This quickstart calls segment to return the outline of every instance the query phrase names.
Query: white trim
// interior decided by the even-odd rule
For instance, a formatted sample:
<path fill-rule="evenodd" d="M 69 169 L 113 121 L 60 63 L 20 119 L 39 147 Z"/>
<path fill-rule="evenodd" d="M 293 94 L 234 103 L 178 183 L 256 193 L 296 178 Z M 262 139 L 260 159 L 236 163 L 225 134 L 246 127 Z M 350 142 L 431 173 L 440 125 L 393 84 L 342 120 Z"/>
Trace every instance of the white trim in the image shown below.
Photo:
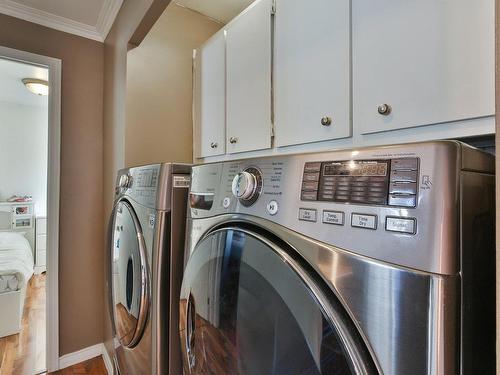
<path fill-rule="evenodd" d="M 47 357 L 46 361 L 48 372 L 57 371 L 59 366 L 59 290 L 58 275 L 59 245 L 59 209 L 60 187 L 60 159 L 61 115 L 61 80 L 62 62 L 58 59 L 0 46 L 0 57 L 23 62 L 33 65 L 43 66 L 49 69 L 49 87 L 50 93 L 49 97 L 48 162 L 47 231 L 47 272 L 46 303 L 47 307 L 46 318 L 47 345 L 46 350 Z"/>
<path fill-rule="evenodd" d="M 101 42 L 104 41 L 111 27 L 122 4 L 123 0 L 105 0 L 100 10 L 96 25 L 91 25 L 77 21 L 48 12 L 18 3 L 12 0 L 0 0 L 0 13 L 15 17 L 27 21 L 45 26 L 54 29 L 83 37 Z"/>
<path fill-rule="evenodd" d="M 101 343 L 85 348 L 75 352 L 64 355 L 59 358 L 59 369 L 63 369 L 100 356 L 103 354 L 103 350 L 105 350 L 104 345 Z"/>
<path fill-rule="evenodd" d="M 102 355 L 104 363 L 108 373 L 108 375 L 114 375 L 114 370 L 113 361 L 110 357 L 108 352 L 104 344 L 102 344 Z"/>
<path fill-rule="evenodd" d="M 105 0 L 103 4 L 97 20 L 96 29 L 101 36 L 103 42 L 107 36 L 122 5 L 123 0 Z"/>

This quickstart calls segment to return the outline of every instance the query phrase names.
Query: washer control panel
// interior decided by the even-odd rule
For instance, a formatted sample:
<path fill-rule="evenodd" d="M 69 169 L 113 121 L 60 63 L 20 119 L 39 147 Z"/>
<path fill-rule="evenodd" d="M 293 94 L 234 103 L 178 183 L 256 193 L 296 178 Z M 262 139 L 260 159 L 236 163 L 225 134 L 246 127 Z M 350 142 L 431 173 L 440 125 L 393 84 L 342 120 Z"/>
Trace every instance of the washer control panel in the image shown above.
<path fill-rule="evenodd" d="M 398 158 L 396 159 L 374 160 L 357 160 L 335 161 L 305 162 L 303 170 L 301 196 L 301 201 L 320 201 L 346 203 L 389 206 L 410 207 L 417 207 L 418 158 Z"/>
<path fill-rule="evenodd" d="M 152 165 L 150 166 L 138 167 L 120 171 L 117 181 L 116 195 L 125 195 L 130 197 L 140 204 L 150 207 L 155 207 L 157 190 L 161 165 Z"/>
<path fill-rule="evenodd" d="M 194 166 L 192 170 L 189 218 L 193 220 L 193 225 L 201 227 L 209 222 L 216 223 L 226 220 L 241 220 L 261 225 L 276 224 L 307 237 L 357 254 L 430 272 L 451 272 L 457 264 L 455 257 L 443 263 L 443 254 L 450 254 L 457 250 L 457 226 L 460 174 L 462 170 L 479 170 L 489 163 L 486 155 L 457 142 L 439 141 L 429 142 L 295 155 L 276 155 L 269 157 L 235 160 Z"/>

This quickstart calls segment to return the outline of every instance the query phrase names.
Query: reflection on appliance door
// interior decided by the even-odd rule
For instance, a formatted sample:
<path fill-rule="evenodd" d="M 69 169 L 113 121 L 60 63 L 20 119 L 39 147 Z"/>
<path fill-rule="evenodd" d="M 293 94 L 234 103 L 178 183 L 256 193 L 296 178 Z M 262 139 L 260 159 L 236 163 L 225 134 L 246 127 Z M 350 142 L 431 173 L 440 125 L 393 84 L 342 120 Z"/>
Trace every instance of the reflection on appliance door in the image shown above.
<path fill-rule="evenodd" d="M 332 315 L 345 315 L 344 311 L 327 312 L 323 307 L 331 301 L 321 301 L 308 284 L 276 251 L 273 245 L 253 234 L 242 230 L 228 229 L 210 234 L 197 246 L 186 268 L 181 297 L 181 316 L 185 317 L 180 327 L 185 369 L 186 373 L 195 374 L 358 374 L 370 373 L 371 365 L 366 348 L 353 346 L 359 342 L 355 328 L 341 319 L 332 319 Z M 192 317 L 193 305 L 196 306 L 196 317 Z"/>
<path fill-rule="evenodd" d="M 129 205 L 124 202 L 119 202 L 114 224 L 113 249 L 113 307 L 115 326 L 115 330 L 122 345 L 126 346 L 133 345 L 133 341 L 137 341 L 137 335 L 142 329 L 139 321 L 141 309 L 145 308 L 142 304 L 142 300 L 144 292 L 143 274 L 146 267 L 142 264 L 144 259 L 143 248 L 141 241 L 142 238 L 133 211 Z"/>

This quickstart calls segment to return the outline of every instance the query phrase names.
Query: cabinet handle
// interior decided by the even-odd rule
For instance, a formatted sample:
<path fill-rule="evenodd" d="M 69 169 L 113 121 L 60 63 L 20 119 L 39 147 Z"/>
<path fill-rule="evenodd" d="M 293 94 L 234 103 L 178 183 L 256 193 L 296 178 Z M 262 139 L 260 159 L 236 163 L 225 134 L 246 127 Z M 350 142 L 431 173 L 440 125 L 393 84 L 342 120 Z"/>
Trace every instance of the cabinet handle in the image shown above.
<path fill-rule="evenodd" d="M 231 137 L 229 141 L 231 144 L 236 144 L 238 141 L 239 140 L 235 137 Z"/>
<path fill-rule="evenodd" d="M 218 147 L 218 143 L 214 142 L 212 142 L 210 146 L 213 150 L 214 149 Z"/>
<path fill-rule="evenodd" d="M 390 105 L 388 104 L 382 104 L 378 106 L 378 113 L 381 115 L 387 116 L 391 113 L 392 109 Z"/>
<path fill-rule="evenodd" d="M 327 116 L 326 116 L 321 119 L 321 124 L 324 126 L 330 126 L 332 123 L 332 118 Z"/>

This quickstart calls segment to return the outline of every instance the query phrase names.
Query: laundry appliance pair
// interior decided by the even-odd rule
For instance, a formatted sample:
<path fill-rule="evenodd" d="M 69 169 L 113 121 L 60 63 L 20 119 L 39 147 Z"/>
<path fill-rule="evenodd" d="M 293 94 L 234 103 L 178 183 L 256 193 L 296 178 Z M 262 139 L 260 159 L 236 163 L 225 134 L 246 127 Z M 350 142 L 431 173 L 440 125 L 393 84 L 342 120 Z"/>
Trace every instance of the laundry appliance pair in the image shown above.
<path fill-rule="evenodd" d="M 267 157 L 207 164 L 191 167 L 171 164 L 134 168 L 120 172 L 111 231 L 112 244 L 109 279 L 117 364 L 122 374 L 214 375 L 351 374 L 494 374 L 495 370 L 495 190 L 494 157 L 456 141 L 440 141 L 329 152 Z"/>

